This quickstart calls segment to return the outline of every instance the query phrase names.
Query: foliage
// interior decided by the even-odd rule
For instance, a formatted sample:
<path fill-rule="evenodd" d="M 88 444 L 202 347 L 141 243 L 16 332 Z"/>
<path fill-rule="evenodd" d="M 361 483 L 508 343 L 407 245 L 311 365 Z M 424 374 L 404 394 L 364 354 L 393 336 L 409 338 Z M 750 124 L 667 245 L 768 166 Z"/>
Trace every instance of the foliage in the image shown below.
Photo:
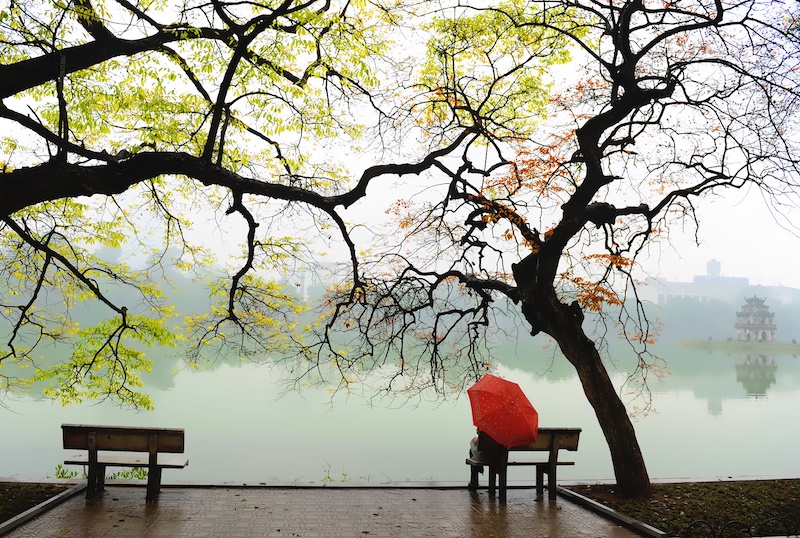
<path fill-rule="evenodd" d="M 123 468 L 107 475 L 105 479 L 112 480 L 146 480 L 148 476 L 148 469 L 145 467 L 134 467 L 132 468 Z M 80 477 L 86 478 L 85 467 L 83 475 L 78 471 L 72 470 L 65 467 L 61 464 L 56 465 L 54 477 L 58 479 L 64 479 L 68 480 Z"/>
<path fill-rule="evenodd" d="M 56 465 L 54 477 L 58 479 L 71 479 L 76 478 L 81 475 L 79 472 L 65 467 L 60 463 Z"/>
<path fill-rule="evenodd" d="M 471 13 L 465 8 L 454 8 L 453 17 L 447 17 L 445 11 L 425 26 L 433 34 L 427 44 L 427 56 L 420 70 L 419 83 L 423 94 L 417 107 L 422 110 L 423 124 L 432 129 L 461 127 L 475 124 L 491 133 L 492 139 L 516 138 L 519 132 L 528 130 L 545 115 L 549 85 L 545 79 L 549 69 L 570 60 L 568 39 L 544 27 L 531 27 L 520 23 L 539 14 L 528 12 L 525 2 L 516 0 L 499 4 L 497 9 Z M 571 9 L 552 17 L 551 23 L 557 25 L 572 21 L 574 13 Z"/>
<path fill-rule="evenodd" d="M 59 400 L 65 405 L 91 399 L 97 399 L 113 395 L 140 408 L 151 409 L 153 404 L 147 395 L 136 392 L 135 388 L 144 386 L 137 372 L 151 371 L 152 363 L 143 353 L 124 343 L 126 339 L 132 338 L 149 345 L 155 343 L 168 346 L 174 336 L 162 327 L 161 323 L 142 316 L 129 316 L 124 312 L 121 326 L 116 319 L 104 321 L 97 326 L 78 331 L 75 347 L 70 359 L 40 370 L 36 377 L 36 381 L 54 379 L 58 385 L 44 390 L 45 394 Z M 128 327 L 129 317 L 132 328 Z"/>
<path fill-rule="evenodd" d="M 127 468 L 116 471 L 108 476 L 108 479 L 113 480 L 146 480 L 148 476 L 148 469 L 144 467 L 136 467 L 132 468 Z"/>
<path fill-rule="evenodd" d="M 362 127 L 348 108 L 378 82 L 373 68 L 387 47 L 382 30 L 385 15 L 360 2 L 263 5 L 259 7 L 220 2 L 200 6 L 84 0 L 72 3 L 13 2 L 0 14 L 0 49 L 3 55 L 0 118 L 20 129 L 0 141 L 0 167 L 4 184 L 0 252 L 8 294 L 2 297 L 5 334 L 0 363 L 5 390 L 23 388 L 32 381 L 53 380 L 49 395 L 66 403 L 105 397 L 136 407 L 151 408 L 149 397 L 141 390 L 141 374 L 152 366 L 143 351 L 147 346 L 185 343 L 191 360 L 223 352 L 249 357 L 282 350 L 306 329 L 291 319 L 305 308 L 275 278 L 292 270 L 306 248 L 300 240 L 284 233 L 287 223 L 327 226 L 316 211 L 331 212 L 322 196 L 339 190 L 349 171 L 325 157 L 315 158 L 322 148 L 356 142 Z M 219 304 L 197 315 L 170 308 L 169 279 L 157 278 L 166 265 L 193 272 Z M 207 216 L 220 208 L 236 232 L 244 230 L 241 248 L 228 243 L 220 257 L 203 245 Z M 72 313 L 89 302 L 105 314 L 95 326 L 79 326 Z M 71 356 L 51 357 L 51 344 L 74 346 Z M 97 254 L 123 250 L 125 262 L 112 263 Z M 311 195 L 310 212 L 291 202 L 304 199 Z M 236 236 L 220 231 L 225 244 Z"/>

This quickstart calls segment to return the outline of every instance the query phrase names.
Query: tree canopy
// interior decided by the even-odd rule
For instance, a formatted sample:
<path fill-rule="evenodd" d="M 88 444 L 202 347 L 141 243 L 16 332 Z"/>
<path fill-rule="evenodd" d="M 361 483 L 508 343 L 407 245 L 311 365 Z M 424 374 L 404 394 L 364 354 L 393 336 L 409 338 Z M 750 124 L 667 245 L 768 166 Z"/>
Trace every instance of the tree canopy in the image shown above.
<path fill-rule="evenodd" d="M 138 372 L 148 364 L 140 348 L 130 343 L 173 345 L 177 336 L 168 320 L 178 315 L 152 277 L 169 248 L 180 249 L 173 263 L 188 271 L 218 260 L 190 227 L 215 222 L 223 228 L 239 223 L 240 264 L 227 277 L 208 284 L 216 303 L 210 312 L 185 321 L 187 333 L 195 338 L 195 349 L 237 337 L 241 353 L 267 352 L 289 338 L 296 323 L 282 316 L 302 308 L 259 269 L 282 268 L 303 248 L 302 242 L 281 231 L 281 224 L 306 214 L 306 225 L 327 214 L 320 226 L 345 227 L 333 208 L 354 198 L 341 198 L 346 170 L 322 154 L 328 145 L 348 145 L 363 126 L 347 108 L 367 97 L 376 82 L 373 72 L 387 46 L 380 34 L 387 14 L 371 13 L 346 3 L 296 2 L 255 5 L 221 2 L 180 6 L 167 2 L 14 2 L 0 14 L 3 57 L 1 118 L 17 126 L 2 141 L 3 252 L 8 295 L 3 301 L 9 336 L 4 342 L 3 363 L 25 366 L 40 359 L 48 341 L 73 341 L 75 352 L 37 375 L 59 380 L 53 394 L 67 401 L 106 396 L 148 407 L 148 397 L 137 390 Z M 97 301 L 109 317 L 95 327 L 76 327 L 69 309 L 84 301 Z M 122 248 L 146 270 L 96 256 L 97 247 Z M 4 376 L 7 387 L 23 379 Z"/>
<path fill-rule="evenodd" d="M 194 358 L 227 347 L 252 358 L 287 349 L 304 360 L 297 375 L 332 364 L 343 386 L 366 370 L 385 369 L 387 390 L 458 390 L 490 367 L 485 338 L 511 313 L 531 334 L 548 334 L 576 369 L 608 442 L 620 490 L 639 497 L 649 494 L 649 479 L 627 410 L 602 361 L 603 333 L 589 333 L 586 313 L 609 314 L 637 353 L 630 372 L 645 383 L 659 363 L 648 351 L 654 330 L 636 296 L 637 261 L 654 241 L 669 241 L 671 224 L 696 220 L 694 200 L 729 188 L 757 187 L 779 207 L 796 203 L 798 172 L 796 120 L 800 67 L 795 4 L 763 0 L 510 0 L 494 3 L 315 1 L 185 3 L 74 0 L 65 2 L 13 2 L 0 12 L 0 119 L 8 134 L 0 140 L 0 252 L 8 290 L 2 296 L 5 324 L 0 375 L 7 389 L 27 379 L 9 369 L 33 365 L 36 378 L 56 381 L 50 392 L 65 401 L 107 396 L 147 407 L 137 373 L 149 367 L 142 345 L 188 343 Z M 327 246 L 344 249 L 348 276 L 327 296 L 321 321 L 310 321 L 303 299 L 277 283 L 273 273 L 310 263 Z M 173 324 L 174 311 L 157 275 L 174 247 L 178 269 L 196 271 L 223 262 L 227 275 L 210 279 L 211 310 Z M 407 189 L 382 222 L 360 222 L 357 217 L 393 181 Z M 91 327 L 76 326 L 70 312 L 90 300 L 107 315 Z M 241 247 L 232 262 L 208 249 L 233 241 Z M 71 351 L 42 366 L 51 344 L 65 343 Z M 129 259 L 110 261 L 97 252 L 122 246 Z"/>

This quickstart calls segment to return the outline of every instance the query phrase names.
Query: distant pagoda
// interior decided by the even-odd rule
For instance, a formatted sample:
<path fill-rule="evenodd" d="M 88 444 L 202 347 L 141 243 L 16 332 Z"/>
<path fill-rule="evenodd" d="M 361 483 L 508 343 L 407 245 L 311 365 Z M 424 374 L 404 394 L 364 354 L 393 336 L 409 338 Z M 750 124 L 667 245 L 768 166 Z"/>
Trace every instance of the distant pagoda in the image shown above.
<path fill-rule="evenodd" d="M 737 314 L 735 326 L 737 341 L 776 341 L 776 326 L 774 322 L 774 313 L 769 312 L 769 308 L 765 303 L 765 298 L 754 297 L 746 298 L 746 303 Z"/>

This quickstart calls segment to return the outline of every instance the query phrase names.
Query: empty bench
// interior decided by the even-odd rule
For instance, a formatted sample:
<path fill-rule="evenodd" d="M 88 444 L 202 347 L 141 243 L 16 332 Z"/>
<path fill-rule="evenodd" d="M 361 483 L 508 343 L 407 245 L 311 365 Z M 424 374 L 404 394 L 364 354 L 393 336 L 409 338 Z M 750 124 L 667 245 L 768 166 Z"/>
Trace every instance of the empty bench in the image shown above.
<path fill-rule="evenodd" d="M 160 491 L 162 470 L 166 468 L 178 469 L 188 466 L 188 459 L 181 455 L 184 451 L 184 429 L 62 424 L 63 449 L 84 450 L 88 452 L 66 459 L 64 464 L 88 466 L 87 499 L 104 490 L 106 466 L 129 467 L 142 467 L 148 469 L 147 489 L 146 500 L 157 500 Z M 108 454 L 107 452 L 126 452 L 130 454 Z"/>
<path fill-rule="evenodd" d="M 509 466 L 536 466 L 536 486 L 537 500 L 543 497 L 543 475 L 548 474 L 548 495 L 550 500 L 556 500 L 556 483 L 558 466 L 575 464 L 570 461 L 558 461 L 560 450 L 577 451 L 581 428 L 539 428 L 537 442 L 507 449 L 482 432 L 478 435 L 477 448 L 466 461 L 471 469 L 469 488 L 476 491 L 478 487 L 478 474 L 483 472 L 484 465 L 489 468 L 489 494 L 493 496 L 495 492 L 497 479 L 499 479 L 499 499 L 505 502 L 507 486 L 507 470 Z M 547 452 L 547 461 L 533 461 L 526 459 L 510 460 L 510 452 L 516 453 Z"/>

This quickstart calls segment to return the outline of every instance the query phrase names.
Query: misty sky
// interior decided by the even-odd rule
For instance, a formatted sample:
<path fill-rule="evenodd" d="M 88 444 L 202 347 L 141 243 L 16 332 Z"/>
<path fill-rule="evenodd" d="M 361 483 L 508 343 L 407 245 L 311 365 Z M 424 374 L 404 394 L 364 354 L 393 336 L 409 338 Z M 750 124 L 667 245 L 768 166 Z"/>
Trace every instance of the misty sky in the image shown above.
<path fill-rule="evenodd" d="M 713 258 L 721 262 L 721 276 L 748 277 L 751 284 L 778 285 L 800 288 L 800 238 L 797 230 L 789 230 L 792 220 L 800 226 L 800 213 L 787 214 L 781 225 L 771 213 L 760 194 L 755 188 L 749 191 L 731 191 L 723 198 L 709 199 L 698 204 L 700 246 L 692 243 L 692 230 L 688 230 L 676 244 L 682 245 L 681 253 L 664 248 L 660 260 L 654 259 L 649 265 L 650 271 L 660 271 L 662 276 L 671 281 L 691 281 L 693 275 L 706 273 L 706 263 Z"/>

